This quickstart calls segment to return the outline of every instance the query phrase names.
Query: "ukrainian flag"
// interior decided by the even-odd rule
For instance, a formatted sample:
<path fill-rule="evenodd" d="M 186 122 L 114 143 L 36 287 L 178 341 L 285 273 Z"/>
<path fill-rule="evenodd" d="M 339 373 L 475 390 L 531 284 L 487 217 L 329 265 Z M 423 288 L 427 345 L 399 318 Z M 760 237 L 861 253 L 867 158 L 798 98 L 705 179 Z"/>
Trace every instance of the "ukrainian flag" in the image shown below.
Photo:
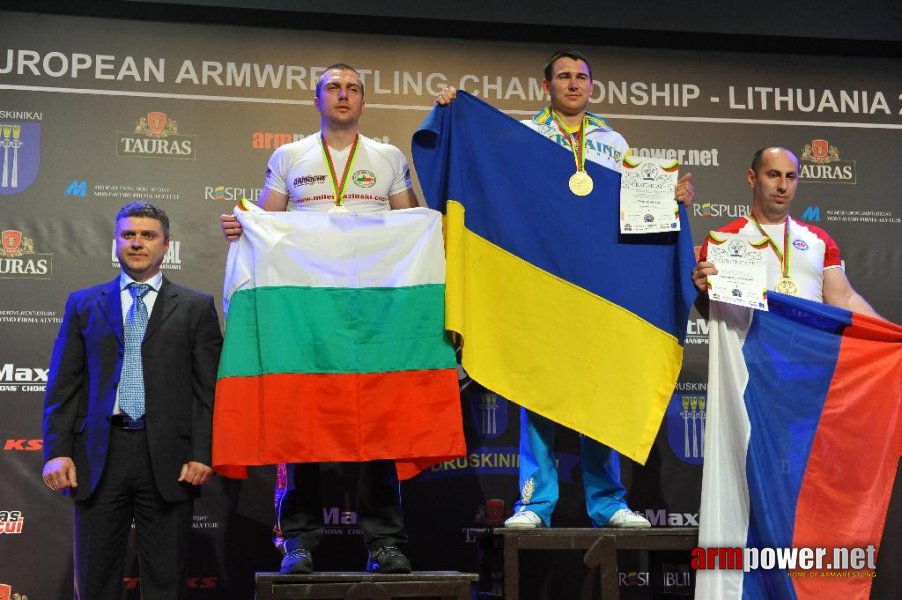
<path fill-rule="evenodd" d="M 520 405 L 612 447 L 643 464 L 655 438 L 681 366 L 688 312 L 696 294 L 689 275 L 695 262 L 686 211 L 680 208 L 681 232 L 626 236 L 619 234 L 619 173 L 589 162 L 586 167 L 595 184 L 593 193 L 581 198 L 571 193 L 567 183 L 575 168 L 571 153 L 469 94 L 460 93 L 450 107 L 435 107 L 413 138 L 413 158 L 428 204 L 446 214 L 446 328 L 463 337 L 463 366 L 476 381 Z"/>

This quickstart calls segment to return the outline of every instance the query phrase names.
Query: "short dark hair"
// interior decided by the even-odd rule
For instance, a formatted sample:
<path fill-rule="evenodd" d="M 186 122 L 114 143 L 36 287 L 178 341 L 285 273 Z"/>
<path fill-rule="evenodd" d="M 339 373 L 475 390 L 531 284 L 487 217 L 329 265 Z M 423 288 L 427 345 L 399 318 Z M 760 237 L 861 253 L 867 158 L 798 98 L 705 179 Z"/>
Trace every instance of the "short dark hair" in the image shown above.
<path fill-rule="evenodd" d="M 145 201 L 132 201 L 122 206 L 116 216 L 116 223 L 115 227 L 118 228 L 118 224 L 121 219 L 132 217 L 144 217 L 158 220 L 161 224 L 165 239 L 169 239 L 169 230 L 170 224 L 169 219 L 164 210 L 149 202 Z"/>
<path fill-rule="evenodd" d="M 569 58 L 575 60 L 579 60 L 584 62 L 588 68 L 590 77 L 591 79 L 592 68 L 588 58 L 580 51 L 573 49 L 561 49 L 552 54 L 546 62 L 544 68 L 544 80 L 551 81 L 553 73 L 553 66 L 556 61 L 561 58 Z"/>
<path fill-rule="evenodd" d="M 755 152 L 750 167 L 754 173 L 757 173 L 763 159 L 763 154 L 770 150 L 778 150 L 787 152 L 795 158 L 798 165 L 798 160 L 793 153 L 784 147 L 776 146 L 769 146 L 760 149 Z"/>
<path fill-rule="evenodd" d="M 359 73 L 355 68 L 345 63 L 335 63 L 325 68 L 316 83 L 315 94 L 317 98 L 319 97 L 324 74 L 330 70 L 348 70 L 353 72 L 356 74 L 361 86 L 361 96 L 365 95 L 364 85 Z"/>

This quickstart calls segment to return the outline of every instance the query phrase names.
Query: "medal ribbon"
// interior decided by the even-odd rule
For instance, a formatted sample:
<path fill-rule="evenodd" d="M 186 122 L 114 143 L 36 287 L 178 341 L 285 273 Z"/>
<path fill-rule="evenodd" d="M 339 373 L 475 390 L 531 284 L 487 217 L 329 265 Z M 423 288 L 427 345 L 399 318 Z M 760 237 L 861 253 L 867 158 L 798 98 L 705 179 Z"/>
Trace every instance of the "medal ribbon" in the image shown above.
<path fill-rule="evenodd" d="M 790 218 L 787 216 L 784 227 L 784 236 L 783 253 L 773 240 L 753 215 L 749 214 L 750 219 L 755 225 L 761 234 L 767 238 L 767 242 L 777 257 L 781 264 L 782 278 L 789 278 L 791 253 L 790 236 Z"/>
<path fill-rule="evenodd" d="M 574 155 L 577 172 L 585 172 L 585 154 L 586 142 L 585 129 L 588 118 L 584 116 L 580 124 L 579 134 L 578 132 L 579 139 L 578 143 L 574 143 L 573 136 L 555 113 L 553 109 L 549 111 L 557 127 L 568 142 Z"/>
<path fill-rule="evenodd" d="M 348 174 L 355 159 L 358 147 L 359 133 L 357 133 L 351 146 L 346 164 L 340 181 L 338 180 L 330 151 L 322 134 L 320 137 L 322 152 L 329 171 L 330 182 L 332 187 L 336 206 L 343 206 L 343 197 L 348 179 Z"/>

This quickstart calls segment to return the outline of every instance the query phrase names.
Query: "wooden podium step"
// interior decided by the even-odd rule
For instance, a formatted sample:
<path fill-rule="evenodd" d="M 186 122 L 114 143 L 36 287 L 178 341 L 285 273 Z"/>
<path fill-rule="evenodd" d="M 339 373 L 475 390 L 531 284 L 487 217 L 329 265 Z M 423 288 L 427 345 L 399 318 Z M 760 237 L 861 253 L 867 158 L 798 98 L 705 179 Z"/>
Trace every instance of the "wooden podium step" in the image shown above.
<path fill-rule="evenodd" d="M 374 574 L 363 572 L 326 572 L 286 575 L 278 573 L 256 572 L 256 600 L 331 600 L 390 600 L 396 598 L 439 598 L 443 600 L 470 600 L 472 585 L 478 581 L 478 575 L 453 571 L 416 571 L 409 574 Z"/>
<path fill-rule="evenodd" d="M 519 552 L 526 550 L 586 550 L 583 561 L 588 568 L 599 568 L 601 580 L 601 596 L 603 600 L 619 600 L 617 550 L 653 551 L 668 550 L 690 550 L 697 546 L 698 529 L 690 527 L 662 527 L 645 529 L 599 528 L 548 528 L 526 529 L 495 528 L 489 536 L 494 546 L 502 550 L 503 573 L 503 599 L 508 600 L 519 600 Z"/>

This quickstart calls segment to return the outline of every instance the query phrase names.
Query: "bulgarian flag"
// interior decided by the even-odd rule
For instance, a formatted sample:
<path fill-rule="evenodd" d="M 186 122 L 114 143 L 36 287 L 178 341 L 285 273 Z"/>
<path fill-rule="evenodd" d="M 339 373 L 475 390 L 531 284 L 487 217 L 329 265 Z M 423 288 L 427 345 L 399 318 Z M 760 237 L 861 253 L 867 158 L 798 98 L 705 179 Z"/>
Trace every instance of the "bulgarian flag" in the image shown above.
<path fill-rule="evenodd" d="M 244 233 L 229 251 L 224 284 L 225 340 L 219 368 L 214 416 L 213 465 L 218 472 L 229 477 L 246 477 L 246 466 L 296 462 L 361 462 L 382 459 L 395 459 L 400 479 L 408 478 L 431 465 L 465 454 L 455 352 L 444 331 L 445 267 L 440 213 L 422 207 L 379 214 L 338 214 L 303 212 L 255 212 L 244 202 L 235 211 Z"/>
<path fill-rule="evenodd" d="M 866 600 L 870 595 L 873 572 L 846 572 L 841 565 L 832 563 L 834 548 L 880 548 L 892 489 L 902 449 L 902 326 L 820 303 L 768 291 L 769 311 L 756 311 L 712 301 L 711 307 L 708 409 L 700 515 L 699 546 L 703 548 L 825 548 L 827 553 L 823 571 L 799 571 L 788 568 L 733 569 L 726 565 L 697 572 L 695 600 Z"/>

